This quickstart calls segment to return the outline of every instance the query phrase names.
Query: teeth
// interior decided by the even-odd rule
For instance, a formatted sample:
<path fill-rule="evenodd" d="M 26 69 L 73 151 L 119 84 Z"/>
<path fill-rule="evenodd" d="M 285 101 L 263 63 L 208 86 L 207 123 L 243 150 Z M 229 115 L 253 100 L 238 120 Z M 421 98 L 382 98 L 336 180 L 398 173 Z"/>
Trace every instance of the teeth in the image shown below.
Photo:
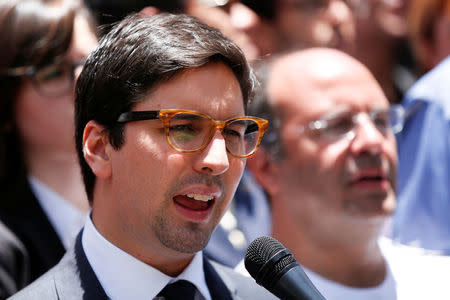
<path fill-rule="evenodd" d="M 213 199 L 213 197 L 205 195 L 197 194 L 189 193 L 191 194 L 187 194 L 186 196 L 193 199 L 206 202 Z"/>

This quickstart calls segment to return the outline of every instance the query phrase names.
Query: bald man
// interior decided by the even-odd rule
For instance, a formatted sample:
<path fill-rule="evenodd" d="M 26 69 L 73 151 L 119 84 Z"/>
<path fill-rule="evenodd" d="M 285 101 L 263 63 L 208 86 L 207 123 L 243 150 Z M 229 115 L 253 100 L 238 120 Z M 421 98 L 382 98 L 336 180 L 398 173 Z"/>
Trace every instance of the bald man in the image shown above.
<path fill-rule="evenodd" d="M 387 239 L 379 240 L 380 232 L 395 208 L 397 157 L 394 132 L 402 128 L 402 110 L 397 107 L 391 107 L 381 88 L 367 68 L 353 58 L 337 50 L 314 48 L 289 54 L 275 59 L 266 70 L 263 96 L 255 102 L 252 108 L 253 114 L 262 115 L 269 119 L 272 126 L 263 143 L 263 149 L 247 164 L 270 198 L 273 220 L 272 235 L 290 249 L 305 268 L 312 281 L 327 299 L 416 299 L 416 295 L 429 296 L 430 289 L 413 289 L 422 285 L 423 276 L 430 266 L 437 266 L 429 260 L 444 260 L 449 267 L 448 258 L 432 257 L 416 261 L 416 250 L 395 248 Z M 423 270 L 424 274 L 418 273 L 416 267 Z M 439 278 L 432 283 L 439 283 Z"/>

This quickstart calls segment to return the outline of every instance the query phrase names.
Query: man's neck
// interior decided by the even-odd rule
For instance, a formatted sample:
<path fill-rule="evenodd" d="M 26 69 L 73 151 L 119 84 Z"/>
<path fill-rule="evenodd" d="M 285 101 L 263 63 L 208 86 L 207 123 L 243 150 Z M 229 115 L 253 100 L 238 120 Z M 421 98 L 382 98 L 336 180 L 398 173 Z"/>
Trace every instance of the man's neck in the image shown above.
<path fill-rule="evenodd" d="M 364 231 L 359 228 L 353 231 L 349 230 L 343 231 L 337 228 L 332 231 L 336 234 L 320 232 L 311 228 L 321 228 L 311 224 L 299 227 L 298 223 L 290 222 L 287 217 L 281 218 L 283 224 L 274 220 L 272 235 L 291 250 L 299 263 L 314 272 L 328 279 L 348 286 L 359 287 L 373 287 L 382 283 L 386 277 L 387 271 L 387 266 L 384 258 L 378 245 L 378 239 L 379 231 L 372 228 Z"/>

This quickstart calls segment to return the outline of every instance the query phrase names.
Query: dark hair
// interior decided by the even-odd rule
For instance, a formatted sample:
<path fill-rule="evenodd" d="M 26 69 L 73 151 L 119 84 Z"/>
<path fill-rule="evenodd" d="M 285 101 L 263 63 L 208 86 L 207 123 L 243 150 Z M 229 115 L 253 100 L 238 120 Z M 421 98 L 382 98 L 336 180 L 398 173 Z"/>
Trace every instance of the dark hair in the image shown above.
<path fill-rule="evenodd" d="M 88 198 L 91 202 L 95 183 L 95 176 L 84 159 L 82 138 L 85 126 L 89 120 L 94 120 L 105 127 L 108 133 L 111 145 L 118 150 L 123 143 L 123 125 L 116 122 L 119 115 L 123 112 L 130 111 L 136 103 L 144 100 L 149 91 L 160 83 L 169 80 L 175 75 L 185 70 L 202 66 L 210 62 L 219 61 L 229 66 L 239 82 L 244 101 L 244 108 L 252 95 L 255 82 L 254 77 L 242 51 L 219 31 L 203 23 L 195 17 L 184 15 L 176 15 L 163 13 L 152 17 L 140 17 L 136 14 L 130 15 L 116 25 L 106 36 L 102 38 L 98 47 L 90 55 L 77 82 L 75 106 L 75 131 L 76 145 Z"/>
<path fill-rule="evenodd" d="M 67 52 L 71 44 L 75 15 L 83 13 L 89 20 L 89 13 L 83 5 L 75 0 L 7 0 L 0 3 L 0 92 L 1 96 L 0 103 L 0 179 L 9 178 L 19 168 L 24 168 L 23 155 L 14 119 L 14 101 L 21 86 L 22 76 L 7 76 L 7 70 L 14 68 L 32 66 L 39 67 L 51 64 L 55 59 L 63 57 Z M 90 24 L 95 27 L 94 23 Z"/>
<path fill-rule="evenodd" d="M 251 9 L 259 16 L 265 19 L 272 20 L 274 20 L 276 16 L 276 0 L 241 0 L 242 3 Z"/>

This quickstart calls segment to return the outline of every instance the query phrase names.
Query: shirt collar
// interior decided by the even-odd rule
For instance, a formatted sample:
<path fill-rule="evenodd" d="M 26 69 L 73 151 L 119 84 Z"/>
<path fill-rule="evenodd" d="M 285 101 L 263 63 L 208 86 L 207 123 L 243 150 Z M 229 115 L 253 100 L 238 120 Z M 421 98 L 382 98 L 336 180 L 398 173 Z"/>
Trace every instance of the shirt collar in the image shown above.
<path fill-rule="evenodd" d="M 171 277 L 137 259 L 114 245 L 104 238 L 96 229 L 90 217 L 88 217 L 83 231 L 82 244 L 87 258 L 93 270 L 102 286 L 109 298 L 114 299 L 152 299 L 169 283 L 182 279 L 192 282 L 206 300 L 212 300 L 206 283 L 203 268 L 203 256 L 201 251 L 196 253 L 193 259 L 186 269 L 176 278 Z"/>

